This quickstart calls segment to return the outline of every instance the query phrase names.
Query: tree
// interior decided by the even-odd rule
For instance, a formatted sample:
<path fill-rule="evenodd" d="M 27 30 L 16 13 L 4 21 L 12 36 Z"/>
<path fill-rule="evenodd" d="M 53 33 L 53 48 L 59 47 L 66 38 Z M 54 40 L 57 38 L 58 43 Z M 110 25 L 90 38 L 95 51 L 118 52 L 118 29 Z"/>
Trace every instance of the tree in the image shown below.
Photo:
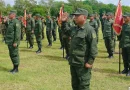
<path fill-rule="evenodd" d="M 50 14 L 51 9 L 54 4 L 54 0 L 41 0 L 40 3 L 40 5 L 44 6 L 45 8 L 46 6 L 45 11 L 48 13 L 46 14 Z"/>

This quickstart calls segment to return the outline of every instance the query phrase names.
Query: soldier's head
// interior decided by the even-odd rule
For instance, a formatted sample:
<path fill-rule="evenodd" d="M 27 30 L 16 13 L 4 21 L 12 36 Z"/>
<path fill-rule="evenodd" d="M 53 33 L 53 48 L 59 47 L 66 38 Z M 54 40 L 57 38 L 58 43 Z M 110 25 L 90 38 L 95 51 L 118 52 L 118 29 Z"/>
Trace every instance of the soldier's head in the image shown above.
<path fill-rule="evenodd" d="M 110 12 L 109 11 L 106 15 L 107 20 L 108 19 L 111 19 L 112 17 L 112 13 Z"/>
<path fill-rule="evenodd" d="M 41 15 L 39 14 L 34 15 L 37 16 L 35 17 L 37 21 L 39 19 L 41 18 Z"/>
<path fill-rule="evenodd" d="M 126 23 L 130 22 L 130 13 L 126 12 L 123 16 L 124 22 Z"/>
<path fill-rule="evenodd" d="M 50 15 L 48 13 L 46 17 L 49 19 L 50 19 Z"/>
<path fill-rule="evenodd" d="M 79 26 L 83 26 L 85 23 L 87 19 L 88 13 L 88 11 L 84 9 L 79 8 L 75 11 L 76 12 L 71 15 L 74 15 L 74 19 L 75 23 Z"/>
<path fill-rule="evenodd" d="M 89 17 L 90 15 L 90 19 L 91 21 L 94 20 L 94 14 L 90 14 Z"/>
<path fill-rule="evenodd" d="M 30 11 L 27 15 L 27 18 L 31 18 L 32 17 L 32 13 Z"/>
<path fill-rule="evenodd" d="M 16 16 L 16 11 L 15 10 L 11 10 L 9 14 L 9 19 L 14 19 Z"/>

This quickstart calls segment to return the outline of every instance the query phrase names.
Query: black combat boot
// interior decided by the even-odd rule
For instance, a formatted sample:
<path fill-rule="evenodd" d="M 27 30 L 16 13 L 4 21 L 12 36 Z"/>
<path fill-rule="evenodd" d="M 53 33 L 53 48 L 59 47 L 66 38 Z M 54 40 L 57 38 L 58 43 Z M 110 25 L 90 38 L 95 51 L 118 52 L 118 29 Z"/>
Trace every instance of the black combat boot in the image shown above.
<path fill-rule="evenodd" d="M 126 75 L 126 76 L 130 76 L 130 70 L 129 70 Z"/>
<path fill-rule="evenodd" d="M 126 68 L 120 73 L 125 74 L 129 73 L 128 72 L 128 68 Z"/>
<path fill-rule="evenodd" d="M 33 48 L 33 45 L 32 45 L 28 48 L 31 49 Z"/>
<path fill-rule="evenodd" d="M 13 69 L 10 71 L 12 74 L 18 73 L 18 65 L 14 65 Z"/>
<path fill-rule="evenodd" d="M 36 52 L 37 54 L 40 53 L 41 53 L 41 48 L 39 48 Z"/>

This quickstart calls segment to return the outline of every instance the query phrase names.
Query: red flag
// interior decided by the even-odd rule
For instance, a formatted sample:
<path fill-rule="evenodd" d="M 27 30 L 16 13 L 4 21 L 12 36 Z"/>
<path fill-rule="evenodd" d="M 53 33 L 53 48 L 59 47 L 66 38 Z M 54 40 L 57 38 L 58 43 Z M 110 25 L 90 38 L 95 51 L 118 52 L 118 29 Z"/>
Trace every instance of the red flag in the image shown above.
<path fill-rule="evenodd" d="M 64 5 L 62 5 L 62 8 L 61 6 L 58 19 L 58 23 L 61 24 L 62 23 L 61 18 L 62 20 L 62 16 L 64 12 Z"/>
<path fill-rule="evenodd" d="M 122 11 L 121 0 L 119 0 L 119 2 L 116 10 L 114 23 L 113 24 L 113 28 L 116 34 L 118 35 L 122 34 L 121 33 L 123 22 L 123 18 Z"/>
<path fill-rule="evenodd" d="M 24 10 L 24 16 L 23 21 L 25 28 L 26 26 L 26 10 Z"/>

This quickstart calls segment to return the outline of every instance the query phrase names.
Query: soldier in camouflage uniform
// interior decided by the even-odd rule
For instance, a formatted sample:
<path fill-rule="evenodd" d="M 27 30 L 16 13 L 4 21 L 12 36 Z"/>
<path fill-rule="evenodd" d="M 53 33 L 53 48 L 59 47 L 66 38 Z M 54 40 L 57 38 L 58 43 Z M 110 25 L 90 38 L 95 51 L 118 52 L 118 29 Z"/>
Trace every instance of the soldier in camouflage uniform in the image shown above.
<path fill-rule="evenodd" d="M 69 30 L 71 26 L 69 20 L 67 18 L 67 22 L 62 22 L 61 26 L 62 34 L 63 42 L 63 46 L 65 49 L 66 53 L 66 57 L 64 58 L 68 59 L 69 58 L 69 54 L 70 44 L 70 38 L 71 40 L 70 35 L 70 31 Z M 68 16 L 68 18 L 69 18 L 69 17 Z"/>
<path fill-rule="evenodd" d="M 42 35 L 42 28 L 43 30 L 42 26 L 42 22 L 40 18 L 42 16 L 40 14 L 36 14 L 36 19 L 34 32 L 36 39 L 38 47 L 38 51 L 37 49 L 36 53 L 41 53 L 42 45 L 42 41 L 41 43 L 42 37 L 41 38 Z"/>
<path fill-rule="evenodd" d="M 90 17 L 90 22 L 89 20 L 90 27 L 91 25 L 94 29 L 96 33 L 98 29 L 98 25 L 96 20 L 95 22 L 94 15 L 95 14 L 91 14 Z M 98 38 L 98 34 L 96 34 L 97 36 Z"/>
<path fill-rule="evenodd" d="M 24 27 L 25 29 L 22 19 L 23 21 L 23 17 L 21 16 L 20 15 L 18 19 L 21 25 L 21 40 L 23 40 L 24 34 L 25 30 L 24 32 Z"/>
<path fill-rule="evenodd" d="M 56 32 L 57 26 L 56 19 L 53 15 L 52 19 L 53 21 L 53 27 L 52 31 L 53 41 L 56 41 Z"/>
<path fill-rule="evenodd" d="M 44 32 L 45 22 L 44 17 L 41 17 L 42 25 L 42 39 L 46 38 L 45 37 Z"/>
<path fill-rule="evenodd" d="M 5 40 L 5 35 L 7 27 L 7 25 L 6 18 L 4 17 L 2 17 L 2 22 L 1 27 L 3 39 L 2 41 L 4 42 Z"/>
<path fill-rule="evenodd" d="M 70 28 L 69 30 L 71 33 L 71 37 L 70 52 L 70 56 L 68 62 L 69 60 L 71 76 L 72 89 L 75 90 L 90 90 L 90 83 L 91 75 L 91 71 L 95 58 L 97 54 L 97 41 L 96 34 L 94 30 L 89 24 L 87 21 L 88 11 L 80 8 L 78 8 L 75 13 L 72 14 L 75 16 L 74 21 L 75 19 L 76 26 Z M 62 21 L 65 22 L 67 21 L 67 14 L 64 13 L 62 17 Z M 66 28 L 68 28 L 67 26 Z"/>
<path fill-rule="evenodd" d="M 49 45 L 48 43 L 48 46 L 52 46 L 52 32 L 53 26 L 53 22 L 49 15 L 48 14 L 46 21 L 46 33 Z"/>
<path fill-rule="evenodd" d="M 106 48 L 109 55 L 108 58 L 111 58 L 109 59 L 113 58 L 113 54 L 114 48 L 113 41 L 114 35 L 115 35 L 112 27 L 113 23 L 113 20 L 111 18 L 112 13 L 110 12 L 109 12 L 105 15 L 107 15 L 107 19 L 105 19 L 104 23 L 104 27 L 103 34 Z"/>
<path fill-rule="evenodd" d="M 27 15 L 27 23 L 26 27 L 27 41 L 29 42 L 30 46 L 29 48 L 32 49 L 34 44 L 34 32 L 35 22 L 33 18 L 32 19 L 32 15 L 33 14 L 29 13 Z"/>
<path fill-rule="evenodd" d="M 122 74 L 126 74 L 126 76 L 130 76 L 130 13 L 127 12 L 127 14 L 126 12 L 124 16 L 123 14 L 124 21 L 124 25 L 123 23 L 121 34 L 119 37 L 120 44 L 120 48 L 122 48 L 122 55 L 124 66 L 124 71 L 123 69 Z"/>
<path fill-rule="evenodd" d="M 19 21 L 16 19 L 16 11 L 12 10 L 14 11 L 10 11 L 9 18 L 10 19 L 9 24 L 7 28 L 5 39 L 5 43 L 8 45 L 9 53 L 11 59 L 14 67 L 13 68 L 10 72 L 13 73 L 13 74 L 18 72 L 18 68 L 20 60 L 19 59 L 19 46 L 20 42 L 21 28 Z"/>
<path fill-rule="evenodd" d="M 98 27 L 96 29 L 97 39 L 97 43 L 98 41 L 98 37 L 99 39 L 98 34 L 99 33 L 100 21 L 99 16 L 96 12 L 95 15 L 95 20 L 97 21 Z"/>

